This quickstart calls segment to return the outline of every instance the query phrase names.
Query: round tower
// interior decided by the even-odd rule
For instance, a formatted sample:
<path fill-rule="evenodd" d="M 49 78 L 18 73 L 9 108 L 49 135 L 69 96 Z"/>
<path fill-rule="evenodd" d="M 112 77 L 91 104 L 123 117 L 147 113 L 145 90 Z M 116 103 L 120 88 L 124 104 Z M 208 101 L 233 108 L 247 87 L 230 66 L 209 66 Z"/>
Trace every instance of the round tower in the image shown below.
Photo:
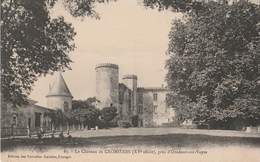
<path fill-rule="evenodd" d="M 123 84 L 128 87 L 131 91 L 132 92 L 131 95 L 131 110 L 133 115 L 137 115 L 137 76 L 135 75 L 125 75 L 121 78 L 123 79 Z"/>
<path fill-rule="evenodd" d="M 119 83 L 119 70 L 118 65 L 113 64 L 109 63 L 105 63 L 103 64 L 98 64 L 95 69 L 96 71 L 96 91 L 97 107 L 100 109 L 107 107 L 113 106 L 117 108 L 118 110 L 119 100 L 119 93 L 118 89 Z"/>
<path fill-rule="evenodd" d="M 65 81 L 61 73 L 60 72 L 57 78 L 53 84 L 49 88 L 49 92 L 46 96 L 47 100 L 47 107 L 55 110 L 60 109 L 64 111 L 65 109 L 65 111 L 72 108 L 72 101 L 73 97 L 67 86 Z"/>

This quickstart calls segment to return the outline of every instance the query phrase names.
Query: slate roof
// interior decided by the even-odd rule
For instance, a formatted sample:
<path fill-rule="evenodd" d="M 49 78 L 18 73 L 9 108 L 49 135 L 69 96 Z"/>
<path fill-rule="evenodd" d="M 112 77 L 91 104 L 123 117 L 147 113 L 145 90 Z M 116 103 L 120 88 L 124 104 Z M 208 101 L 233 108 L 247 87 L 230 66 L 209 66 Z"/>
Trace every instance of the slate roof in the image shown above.
<path fill-rule="evenodd" d="M 73 97 L 63 77 L 61 73 L 59 73 L 57 78 L 50 88 L 49 92 L 46 96 L 46 97 L 53 96 L 65 96 L 73 98 Z"/>

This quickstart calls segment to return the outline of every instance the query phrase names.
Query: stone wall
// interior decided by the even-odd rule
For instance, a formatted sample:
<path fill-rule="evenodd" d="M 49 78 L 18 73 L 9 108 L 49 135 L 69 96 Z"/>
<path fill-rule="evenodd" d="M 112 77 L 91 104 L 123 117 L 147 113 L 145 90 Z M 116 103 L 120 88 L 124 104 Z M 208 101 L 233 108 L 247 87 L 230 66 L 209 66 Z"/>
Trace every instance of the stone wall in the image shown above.
<path fill-rule="evenodd" d="M 47 107 L 52 109 L 55 110 L 60 109 L 64 110 L 65 105 L 65 101 L 68 105 L 68 109 L 71 109 L 72 107 L 72 98 L 67 96 L 49 96 L 51 97 L 47 97 Z"/>
<path fill-rule="evenodd" d="M 123 79 L 123 84 L 131 90 L 131 111 L 133 115 L 137 115 L 137 76 L 135 75 L 125 75 L 121 78 Z"/>
<path fill-rule="evenodd" d="M 28 105 L 16 106 L 15 108 L 12 104 L 4 102 L 1 103 L 1 135 L 4 136 L 10 136 L 13 130 L 15 135 L 27 135 L 28 133 L 33 134 L 38 132 L 42 127 L 42 130 L 46 130 L 46 131 L 51 129 L 51 119 L 46 116 L 43 114 L 51 112 L 52 110 L 50 109 L 35 105 L 36 102 L 30 101 Z M 36 121 L 35 123 L 37 113 L 40 117 L 39 122 L 40 120 L 39 126 L 36 126 Z M 29 130 L 30 132 L 27 131 Z"/>
<path fill-rule="evenodd" d="M 138 106 L 142 106 L 142 113 L 139 113 L 140 118 L 143 120 L 143 126 L 149 127 L 150 126 L 159 126 L 167 123 L 171 123 L 172 122 L 175 115 L 174 110 L 166 105 L 166 96 L 168 92 L 167 89 L 163 88 L 139 88 L 137 92 L 139 96 L 141 93 L 143 97 L 143 104 L 142 102 L 141 104 L 139 99 L 137 99 L 138 103 Z M 156 94 L 158 99 L 154 99 L 154 94 Z"/>
<path fill-rule="evenodd" d="M 118 110 L 119 101 L 118 86 L 119 82 L 118 65 L 112 64 L 100 64 L 96 66 L 96 92 L 97 106 L 100 110 L 101 109 L 105 107 L 113 106 L 117 108 Z"/>

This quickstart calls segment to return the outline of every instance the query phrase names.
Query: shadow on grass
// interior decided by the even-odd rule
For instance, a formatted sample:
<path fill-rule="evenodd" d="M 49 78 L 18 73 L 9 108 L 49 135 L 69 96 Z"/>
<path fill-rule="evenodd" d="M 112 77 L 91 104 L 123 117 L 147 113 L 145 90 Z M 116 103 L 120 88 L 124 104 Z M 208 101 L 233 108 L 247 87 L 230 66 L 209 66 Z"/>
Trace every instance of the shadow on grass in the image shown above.
<path fill-rule="evenodd" d="M 48 138 L 40 140 L 34 139 L 9 139 L 1 141 L 1 152 L 11 151 L 23 149 L 27 149 L 38 152 L 44 152 L 51 148 L 59 149 L 68 148 L 111 148 L 142 147 L 152 147 L 159 148 L 167 147 L 176 149 L 185 148 L 195 148 L 210 147 L 212 148 L 220 146 L 223 147 L 229 146 L 248 147 L 260 147 L 260 138 L 244 137 L 224 137 L 204 135 L 182 134 L 169 134 L 165 135 L 161 135 L 129 136 L 114 136 L 94 137 L 86 138 L 74 137 L 70 143 L 68 140 L 59 141 L 58 139 L 52 139 Z"/>

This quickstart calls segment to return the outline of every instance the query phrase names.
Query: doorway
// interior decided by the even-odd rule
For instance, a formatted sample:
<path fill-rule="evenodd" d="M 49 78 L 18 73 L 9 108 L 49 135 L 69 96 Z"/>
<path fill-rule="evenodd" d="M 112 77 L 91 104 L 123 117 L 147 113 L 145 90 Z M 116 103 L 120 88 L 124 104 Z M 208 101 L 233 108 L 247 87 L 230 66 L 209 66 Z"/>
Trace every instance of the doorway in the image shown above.
<path fill-rule="evenodd" d="M 41 126 L 41 115 L 43 114 L 35 112 L 35 126 L 36 128 Z"/>

